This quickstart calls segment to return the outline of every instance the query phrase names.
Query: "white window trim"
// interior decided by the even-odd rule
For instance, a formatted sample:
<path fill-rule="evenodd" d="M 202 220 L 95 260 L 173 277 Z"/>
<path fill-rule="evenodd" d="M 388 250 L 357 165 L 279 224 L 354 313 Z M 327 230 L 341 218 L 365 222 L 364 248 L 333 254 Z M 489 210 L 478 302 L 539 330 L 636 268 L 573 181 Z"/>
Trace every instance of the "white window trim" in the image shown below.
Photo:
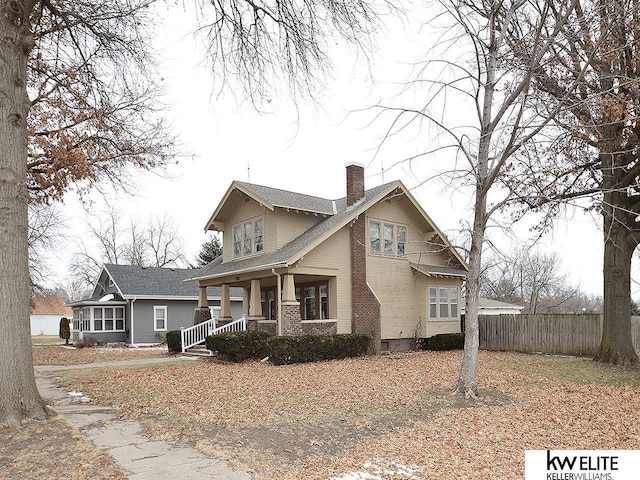
<path fill-rule="evenodd" d="M 431 285 L 427 287 L 427 292 L 426 296 L 427 300 L 427 316 L 430 321 L 456 321 L 460 319 L 459 298 L 460 287 L 438 286 Z M 440 316 L 441 311 L 440 290 L 445 288 L 448 290 L 447 295 L 448 300 L 447 303 L 449 316 L 445 317 Z M 435 304 L 431 301 L 430 290 L 435 288 L 436 292 L 435 302 L 436 310 L 436 316 L 431 316 L 431 306 Z M 456 305 L 456 315 L 451 317 L 451 306 Z M 455 298 L 451 297 L 454 293 Z"/>
<path fill-rule="evenodd" d="M 73 331 L 81 331 L 89 333 L 121 333 L 126 331 L 126 309 L 124 305 L 106 307 L 95 305 L 91 305 L 74 310 L 73 327 Z M 104 312 L 106 308 L 113 309 L 113 329 L 105 330 L 105 317 Z M 103 313 L 101 321 L 103 329 L 99 330 L 95 329 L 95 322 L 94 309 L 101 308 Z M 118 308 L 123 308 L 123 314 L 122 319 L 123 329 L 116 329 L 117 321 L 116 312 Z M 85 314 L 88 309 L 88 319 Z M 83 326 L 88 326 L 88 329 L 84 329 Z M 76 319 L 76 310 L 78 314 Z"/>
<path fill-rule="evenodd" d="M 408 255 L 407 250 L 409 231 L 408 225 L 394 222 L 381 220 L 376 218 L 369 218 L 367 225 L 367 233 L 368 251 L 370 255 L 388 258 L 397 258 L 404 259 Z M 376 251 L 371 248 L 371 223 L 376 223 L 380 225 L 380 235 L 379 239 L 380 250 Z M 393 253 L 385 253 L 385 226 L 393 226 Z M 398 254 L 398 227 L 403 227 L 405 230 L 405 241 L 403 242 L 405 246 L 405 254 Z"/>
<path fill-rule="evenodd" d="M 233 225 L 231 231 L 231 254 L 233 259 L 245 258 L 264 253 L 265 235 L 264 236 L 265 222 L 263 216 L 258 216 L 238 223 Z M 251 253 L 244 254 L 245 236 L 245 225 L 249 223 L 251 226 Z M 255 223 L 260 220 L 262 224 L 262 240 L 261 245 L 262 247 L 260 251 L 256 251 L 256 246 Z M 235 238 L 234 233 L 236 228 L 239 228 L 241 233 L 240 250 L 238 255 L 235 254 Z"/>
<path fill-rule="evenodd" d="M 153 309 L 153 323 L 154 331 L 167 331 L 168 317 L 168 307 L 166 306 L 155 306 L 154 304 Z M 158 311 L 160 310 L 164 311 L 164 328 L 160 328 L 162 329 L 157 328 L 157 320 L 156 312 Z"/>

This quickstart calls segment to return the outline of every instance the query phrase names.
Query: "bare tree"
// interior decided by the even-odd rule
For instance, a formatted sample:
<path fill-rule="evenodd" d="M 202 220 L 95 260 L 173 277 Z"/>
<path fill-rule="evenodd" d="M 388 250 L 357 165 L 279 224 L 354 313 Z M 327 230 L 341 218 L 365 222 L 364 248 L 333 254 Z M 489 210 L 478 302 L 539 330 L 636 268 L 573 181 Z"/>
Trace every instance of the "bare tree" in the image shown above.
<path fill-rule="evenodd" d="M 579 1 L 575 13 L 556 40 L 549 61 L 536 70 L 534 77 L 536 107 L 543 113 L 564 105 L 555 121 L 547 142 L 533 161 L 526 155 L 522 155 L 515 171 L 525 172 L 526 185 L 522 185 L 522 179 L 517 180 L 522 199 L 529 207 L 555 214 L 580 197 L 588 197 L 593 201 L 586 207 L 598 211 L 602 216 L 604 248 L 604 287 L 603 334 L 596 360 L 625 366 L 639 363 L 631 338 L 630 303 L 631 258 L 640 240 L 640 196 L 640 123 L 638 119 L 640 108 L 640 4 L 634 0 Z M 546 157 L 550 161 L 540 164 L 539 157 Z M 523 50 L 518 56 L 528 56 Z"/>
<path fill-rule="evenodd" d="M 47 251 L 55 247 L 62 237 L 61 229 L 64 224 L 62 217 L 57 207 L 40 204 L 33 204 L 29 206 L 29 230 L 28 241 L 29 269 L 31 286 L 34 293 L 41 293 L 43 290 L 43 285 L 45 280 L 48 275 L 49 267 L 46 260 L 47 255 Z"/>
<path fill-rule="evenodd" d="M 113 264 L 134 265 L 144 267 L 184 267 L 188 264 L 184 251 L 183 243 L 168 215 L 150 220 L 146 225 L 132 220 L 129 227 L 122 227 L 123 220 L 120 213 L 114 210 L 110 210 L 93 224 L 88 224 L 89 231 L 79 244 L 70 266 L 70 277 L 80 280 L 82 287 L 75 286 L 73 290 L 88 290 L 93 284 L 100 273 L 104 264 Z"/>
<path fill-rule="evenodd" d="M 75 179 L 74 164 L 83 160 L 82 152 L 96 154 L 112 148 L 123 138 L 122 155 L 132 159 L 163 159 L 153 151 L 148 151 L 136 141 L 149 135 L 155 139 L 154 122 L 145 123 L 139 111 L 119 108 L 120 96 L 113 93 L 117 84 L 122 94 L 136 90 L 143 100 L 153 89 L 152 84 L 140 86 L 153 63 L 148 43 L 149 9 L 146 0 L 98 2 L 90 0 L 0 0 L 0 143 L 3 153 L 0 162 L 0 282 L 3 286 L 0 302 L 0 319 L 5 335 L 0 336 L 0 414 L 0 421 L 19 426 L 23 418 L 46 418 L 44 407 L 36 388 L 31 360 L 28 322 L 29 286 L 27 242 L 27 212 L 28 192 L 44 192 L 52 179 L 57 179 L 55 191 L 61 192 Z M 250 93 L 263 93 L 264 73 L 284 72 L 291 84 L 310 82 L 317 67 L 324 65 L 325 34 L 329 29 L 356 44 L 373 14 L 365 0 L 329 0 L 321 2 L 223 0 L 214 2 L 201 1 L 201 9 L 211 19 L 207 26 L 214 69 L 228 66 L 251 86 Z M 120 156 L 116 153 L 85 177 L 91 185 L 102 175 L 117 179 Z M 27 92 L 36 90 L 36 97 L 50 99 L 53 110 L 44 107 L 40 113 Z M 150 127 L 119 137 L 115 134 L 127 131 L 135 117 Z M 42 131 L 53 141 L 28 148 L 28 139 L 40 137 Z M 109 126 L 98 110 L 103 108 L 107 112 L 121 112 Z M 28 176 L 28 162 L 42 171 L 42 176 Z M 53 158 L 59 150 L 66 162 L 57 166 Z M 75 135 L 61 135 L 65 131 L 76 126 Z M 32 107 L 37 121 L 28 124 Z M 55 173 L 66 168 L 70 175 Z M 48 116 L 59 108 L 60 114 Z"/>
<path fill-rule="evenodd" d="M 570 286 L 566 275 L 561 272 L 561 263 L 557 254 L 542 254 L 527 248 L 523 248 L 506 255 L 494 255 L 492 260 L 488 261 L 482 276 L 480 294 L 488 298 L 523 305 L 525 313 L 555 313 L 576 312 L 575 300 L 581 296 L 579 288 Z"/>
<path fill-rule="evenodd" d="M 473 192 L 473 219 L 471 223 L 468 256 L 469 267 L 466 285 L 465 345 L 461 369 L 455 392 L 471 397 L 477 397 L 478 329 L 478 297 L 487 227 L 492 216 L 511 200 L 513 193 L 504 187 L 502 179 L 506 171 L 510 169 L 513 156 L 532 141 L 557 112 L 552 111 L 539 116 L 527 109 L 532 75 L 546 59 L 555 40 L 572 13 L 576 1 L 527 0 L 493 1 L 441 0 L 437 20 L 446 24 L 439 46 L 446 45 L 445 55 L 425 62 L 414 84 L 429 84 L 430 98 L 423 107 L 415 108 L 381 106 L 383 112 L 396 112 L 389 136 L 411 123 L 426 122 L 452 138 L 450 146 L 458 152 L 455 170 L 450 173 L 450 182 L 459 185 L 468 185 Z M 515 62 L 512 54 L 520 48 L 531 53 L 525 62 Z M 419 156 L 442 152 L 444 147 L 407 159 L 412 162 Z M 464 51 L 457 59 L 451 59 L 449 51 Z M 450 108 L 451 98 L 458 98 L 462 105 Z"/>
<path fill-rule="evenodd" d="M 145 243 L 151 260 L 149 266 L 159 267 L 174 266 L 184 266 L 188 263 L 187 258 L 184 252 L 184 246 L 171 219 L 165 215 L 162 217 L 156 217 L 149 225 L 147 229 Z"/>

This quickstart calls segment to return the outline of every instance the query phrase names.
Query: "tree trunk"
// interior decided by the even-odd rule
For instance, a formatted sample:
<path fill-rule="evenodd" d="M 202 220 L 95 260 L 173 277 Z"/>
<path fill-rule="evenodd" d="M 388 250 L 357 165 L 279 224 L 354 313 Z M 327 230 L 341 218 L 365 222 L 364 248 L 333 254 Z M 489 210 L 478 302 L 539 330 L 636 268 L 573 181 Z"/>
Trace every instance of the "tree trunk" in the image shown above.
<path fill-rule="evenodd" d="M 631 334 L 631 295 L 630 290 L 631 262 L 636 243 L 625 224 L 618 217 L 617 213 L 620 209 L 612 206 L 621 204 L 612 203 L 620 200 L 608 198 L 617 195 L 621 192 L 605 192 L 603 202 L 604 206 L 604 287 L 603 328 L 600 346 L 595 358 L 596 361 L 625 366 L 638 365 L 638 357 L 632 343 Z"/>
<path fill-rule="evenodd" d="M 29 310 L 30 288 L 29 282 L 27 240 L 28 230 L 26 181 L 27 175 L 27 115 L 29 108 L 26 86 L 28 56 L 33 44 L 29 29 L 30 23 L 30 13 L 34 5 L 33 0 L 0 0 L 0 216 L 0 421 L 16 427 L 26 418 L 46 419 L 46 413 L 35 383 L 31 352 Z"/>
<path fill-rule="evenodd" d="M 472 240 L 469 258 L 469 269 L 467 275 L 466 288 L 465 313 L 464 354 L 458 381 L 454 393 L 463 395 L 467 398 L 474 398 L 478 397 L 477 374 L 479 340 L 478 303 L 484 230 L 484 202 L 478 205 L 479 198 L 476 202 L 476 208 L 474 218 L 474 226 L 472 234 Z"/>

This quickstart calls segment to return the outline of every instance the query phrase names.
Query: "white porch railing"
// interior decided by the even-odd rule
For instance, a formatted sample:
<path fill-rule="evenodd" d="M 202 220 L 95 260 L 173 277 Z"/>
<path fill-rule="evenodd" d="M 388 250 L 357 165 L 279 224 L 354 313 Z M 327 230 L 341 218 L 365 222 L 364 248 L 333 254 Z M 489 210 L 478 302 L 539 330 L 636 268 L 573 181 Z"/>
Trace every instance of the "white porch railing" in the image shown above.
<path fill-rule="evenodd" d="M 244 315 L 242 317 L 229 323 L 219 327 L 216 327 L 216 319 L 214 318 L 186 328 L 181 327 L 181 337 L 182 353 L 194 346 L 205 342 L 207 336 L 231 332 L 246 331 L 246 319 Z"/>

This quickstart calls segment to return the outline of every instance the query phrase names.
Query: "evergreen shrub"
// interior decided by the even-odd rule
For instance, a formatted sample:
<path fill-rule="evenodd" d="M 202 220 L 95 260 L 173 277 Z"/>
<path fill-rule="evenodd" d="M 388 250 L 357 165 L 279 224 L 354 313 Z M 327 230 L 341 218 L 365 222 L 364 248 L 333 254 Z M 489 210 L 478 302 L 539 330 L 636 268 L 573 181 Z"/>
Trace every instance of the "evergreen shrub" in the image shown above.
<path fill-rule="evenodd" d="M 256 331 L 236 332 L 208 336 L 205 343 L 207 348 L 222 358 L 235 362 L 240 362 L 248 359 L 257 358 L 264 358 L 267 354 L 267 339 L 270 335 L 264 331 L 254 330 Z"/>
<path fill-rule="evenodd" d="M 334 335 L 313 335 L 291 336 L 272 337 L 267 340 L 269 360 L 277 365 L 312 362 L 361 356 L 366 353 L 371 343 L 370 337 L 358 334 L 338 334 Z"/>
<path fill-rule="evenodd" d="M 168 331 L 166 335 L 166 341 L 169 353 L 182 353 L 181 336 L 181 330 L 175 330 L 173 331 Z"/>

